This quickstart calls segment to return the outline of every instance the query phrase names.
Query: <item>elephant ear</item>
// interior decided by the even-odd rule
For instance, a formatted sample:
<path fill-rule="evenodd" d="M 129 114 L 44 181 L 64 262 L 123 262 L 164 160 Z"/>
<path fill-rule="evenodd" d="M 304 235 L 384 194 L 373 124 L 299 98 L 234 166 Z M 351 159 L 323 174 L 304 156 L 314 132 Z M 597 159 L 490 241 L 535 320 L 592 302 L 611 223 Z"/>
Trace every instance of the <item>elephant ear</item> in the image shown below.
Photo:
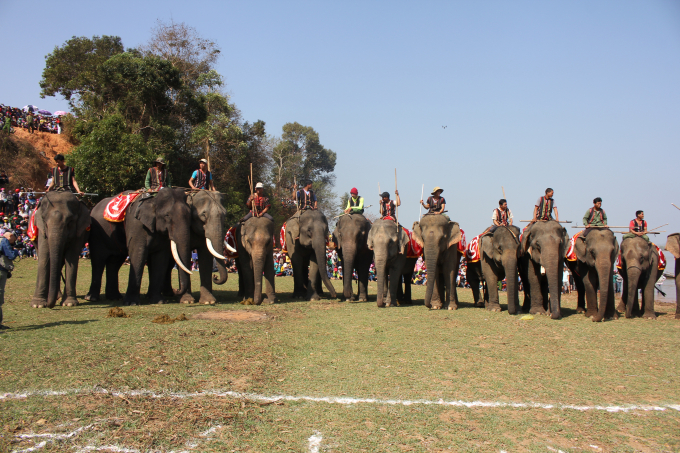
<path fill-rule="evenodd" d="M 567 228 L 562 228 L 561 237 L 562 235 L 560 247 L 561 247 L 561 254 L 562 258 L 565 258 L 568 251 L 570 242 L 570 238 L 566 229 Z"/>
<path fill-rule="evenodd" d="M 336 227 L 333 232 L 332 237 L 336 249 L 341 249 L 342 247 L 342 233 L 340 229 L 336 226 Z"/>
<path fill-rule="evenodd" d="M 299 237 L 300 226 L 299 223 L 299 218 L 297 219 L 289 219 L 286 225 L 286 232 L 291 234 L 291 237 L 293 241 L 297 238 Z"/>
<path fill-rule="evenodd" d="M 83 203 L 79 203 L 79 211 L 77 219 L 76 232 L 76 237 L 81 237 L 90 226 L 91 222 L 90 209 Z"/>
<path fill-rule="evenodd" d="M 375 249 L 374 248 L 374 228 L 370 228 L 367 238 L 367 247 L 371 250 Z M 333 239 L 337 244 L 335 232 L 334 230 L 333 237 Z"/>
<path fill-rule="evenodd" d="M 424 247 L 424 241 L 423 243 L 422 233 L 420 225 L 418 221 L 417 221 L 413 223 L 412 232 L 412 237 L 415 241 L 421 248 Z"/>
<path fill-rule="evenodd" d="M 398 229 L 398 237 L 399 241 L 398 245 L 399 249 L 399 254 L 401 254 L 406 255 L 407 253 L 408 246 L 410 241 L 408 234 L 406 232 L 403 227 L 399 226 Z"/>
<path fill-rule="evenodd" d="M 531 232 L 532 228 L 530 227 L 523 232 L 521 244 L 521 254 L 525 254 L 528 253 L 531 245 Z"/>
<path fill-rule="evenodd" d="M 493 236 L 486 235 L 479 238 L 479 248 L 481 253 L 485 255 L 491 259 L 494 259 L 493 252 Z"/>
<path fill-rule="evenodd" d="M 594 265 L 592 258 L 588 259 L 587 248 L 586 241 L 585 241 L 577 237 L 575 245 L 575 250 L 578 261 L 585 262 L 590 266 Z"/>
<path fill-rule="evenodd" d="M 151 233 L 155 233 L 156 229 L 156 206 L 155 199 L 142 202 L 137 205 L 135 218 L 137 218 Z"/>
<path fill-rule="evenodd" d="M 449 240 L 448 247 L 451 247 L 460 242 L 462 238 L 462 234 L 458 223 L 456 222 L 450 221 L 447 226 L 447 228 L 449 231 Z"/>
<path fill-rule="evenodd" d="M 672 253 L 676 260 L 680 258 L 680 233 L 674 233 L 669 235 L 664 249 Z"/>
<path fill-rule="evenodd" d="M 46 224 L 45 220 L 42 215 L 46 213 L 46 207 L 47 203 L 41 203 L 40 207 L 36 210 L 34 219 L 39 232 L 44 232 L 46 235 Z"/>
<path fill-rule="evenodd" d="M 619 244 L 615 236 L 614 238 L 614 248 L 612 258 L 612 262 L 616 262 L 615 261 L 619 253 Z"/>
<path fill-rule="evenodd" d="M 655 247 L 653 243 L 649 242 L 648 247 L 649 245 L 649 262 L 651 270 L 652 273 L 649 275 L 653 275 L 654 270 L 658 268 L 658 260 L 659 258 Z"/>

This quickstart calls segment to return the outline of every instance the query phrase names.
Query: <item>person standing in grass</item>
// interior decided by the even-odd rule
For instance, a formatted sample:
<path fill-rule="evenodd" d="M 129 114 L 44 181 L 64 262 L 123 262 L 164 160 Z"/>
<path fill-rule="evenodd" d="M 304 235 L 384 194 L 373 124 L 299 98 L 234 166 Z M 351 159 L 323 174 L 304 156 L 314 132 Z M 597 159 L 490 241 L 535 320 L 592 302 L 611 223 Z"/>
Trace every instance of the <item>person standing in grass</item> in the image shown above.
<path fill-rule="evenodd" d="M 2 307 L 4 304 L 4 297 L 5 287 L 7 279 L 11 277 L 11 273 L 14 268 L 12 261 L 18 256 L 18 252 L 11 247 L 15 243 L 17 238 L 15 234 L 9 231 L 4 233 L 2 238 L 0 241 L 0 319 L 0 329 L 5 329 L 9 328 L 2 324 L 3 318 Z"/>

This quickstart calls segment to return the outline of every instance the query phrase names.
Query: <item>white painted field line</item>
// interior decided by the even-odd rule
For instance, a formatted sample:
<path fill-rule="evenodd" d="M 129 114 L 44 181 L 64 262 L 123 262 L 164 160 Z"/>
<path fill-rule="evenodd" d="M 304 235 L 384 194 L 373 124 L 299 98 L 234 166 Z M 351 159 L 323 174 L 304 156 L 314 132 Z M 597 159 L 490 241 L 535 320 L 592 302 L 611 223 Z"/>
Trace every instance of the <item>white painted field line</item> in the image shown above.
<path fill-rule="evenodd" d="M 309 449 L 310 453 L 319 453 L 320 445 L 321 445 L 322 437 L 320 432 L 316 431 L 314 435 L 310 436 L 308 440 L 309 444 Z"/>
<path fill-rule="evenodd" d="M 73 395 L 93 395 L 100 394 L 129 397 L 169 398 L 186 399 L 206 397 L 225 397 L 255 401 L 269 402 L 280 401 L 304 401 L 346 405 L 363 404 L 412 406 L 410 405 L 432 405 L 475 408 L 512 408 L 549 409 L 587 411 L 623 412 L 638 411 L 665 411 L 669 409 L 680 411 L 680 404 L 671 404 L 649 405 L 642 404 L 632 405 L 596 405 L 592 406 L 557 403 L 551 404 L 532 402 L 469 401 L 458 400 L 446 401 L 442 399 L 436 400 L 428 400 L 420 399 L 414 400 L 338 397 L 329 396 L 323 397 L 283 395 L 267 395 L 229 391 L 175 392 L 156 392 L 149 390 L 136 390 L 122 391 L 112 390 L 96 387 L 82 389 L 31 391 L 15 393 L 0 393 L 0 401 L 7 399 L 22 399 L 35 396 L 43 397 Z"/>

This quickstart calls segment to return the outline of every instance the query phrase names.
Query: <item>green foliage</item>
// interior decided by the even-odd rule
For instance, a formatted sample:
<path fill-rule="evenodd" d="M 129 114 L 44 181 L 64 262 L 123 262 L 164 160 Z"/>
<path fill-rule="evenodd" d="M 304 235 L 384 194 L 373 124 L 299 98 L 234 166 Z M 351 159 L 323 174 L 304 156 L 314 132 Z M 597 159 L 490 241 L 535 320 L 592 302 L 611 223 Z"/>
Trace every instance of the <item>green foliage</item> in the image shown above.
<path fill-rule="evenodd" d="M 152 162 L 157 155 L 140 134 L 129 133 L 124 116 L 118 114 L 114 114 L 106 117 L 97 123 L 87 135 L 81 137 L 82 143 L 73 150 L 67 157 L 67 164 L 76 168 L 76 177 L 82 191 L 99 193 L 102 198 L 130 189 L 135 189 L 143 187 L 145 175 Z"/>
<path fill-rule="evenodd" d="M 46 65 L 40 82 L 41 92 L 41 97 L 61 95 L 74 107 L 76 98 L 85 94 L 98 92 L 99 86 L 99 67 L 112 56 L 124 51 L 120 37 L 114 36 L 94 36 L 93 38 L 79 37 L 74 36 L 60 47 L 56 47 L 52 53 L 46 56 Z"/>

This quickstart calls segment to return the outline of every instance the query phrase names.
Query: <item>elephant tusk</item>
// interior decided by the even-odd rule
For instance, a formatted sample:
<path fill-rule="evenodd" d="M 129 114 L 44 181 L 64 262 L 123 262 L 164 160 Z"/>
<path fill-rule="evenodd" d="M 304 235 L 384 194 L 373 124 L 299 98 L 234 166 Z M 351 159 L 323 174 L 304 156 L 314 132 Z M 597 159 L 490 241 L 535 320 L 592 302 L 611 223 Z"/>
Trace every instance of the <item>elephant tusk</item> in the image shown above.
<path fill-rule="evenodd" d="M 227 250 L 234 254 L 237 253 L 237 250 L 232 247 L 228 244 L 226 240 L 225 239 L 224 244 Z"/>
<path fill-rule="evenodd" d="M 226 259 L 226 258 L 218 253 L 214 248 L 210 239 L 206 237 L 206 241 L 207 247 L 211 254 L 215 257 L 222 260 Z"/>
<path fill-rule="evenodd" d="M 174 240 L 171 240 L 171 249 L 173 257 L 178 267 L 190 275 L 193 273 L 190 270 L 185 267 L 180 258 L 177 251 L 177 245 Z"/>

